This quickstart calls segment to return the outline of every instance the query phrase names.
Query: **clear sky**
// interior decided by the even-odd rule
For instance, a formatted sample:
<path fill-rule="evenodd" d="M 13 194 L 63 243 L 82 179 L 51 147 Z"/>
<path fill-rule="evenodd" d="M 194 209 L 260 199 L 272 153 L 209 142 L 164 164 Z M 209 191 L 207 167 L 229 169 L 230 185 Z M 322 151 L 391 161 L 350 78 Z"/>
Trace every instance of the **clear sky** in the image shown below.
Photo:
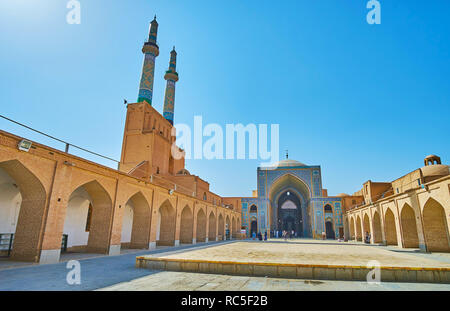
<path fill-rule="evenodd" d="M 135 0 L 131 1 L 81 0 L 81 25 L 66 24 L 67 0 L 0 0 L 0 93 L 1 113 L 45 132 L 119 160 L 126 112 L 123 100 L 136 101 L 143 57 L 141 48 L 148 35 L 148 25 L 156 13 L 159 24 L 158 41 L 161 53 L 156 62 L 153 106 L 161 112 L 165 88 L 164 73 L 168 66 L 169 53 L 174 44 L 178 52 L 177 68 L 180 76 L 176 91 L 175 122 L 192 124 L 194 115 L 202 115 L 204 123 L 276 123 L 280 124 L 280 158 L 288 148 L 290 158 L 312 165 L 321 165 L 324 188 L 331 194 L 356 192 L 366 180 L 391 181 L 423 165 L 423 158 L 429 154 L 438 154 L 447 165 L 450 161 L 450 18 L 450 0 L 415 1 L 381 0 L 381 25 L 369 25 L 366 21 L 366 0 L 285 0 L 281 1 L 249 0 L 172 0 Z M 256 169 L 260 160 L 188 160 L 186 168 L 210 182 L 212 191 L 225 196 L 249 196 L 256 187 Z M 59 148 L 63 147 L 0 119 L 0 128 Z M 82 156 L 109 165 L 113 164 L 76 152 Z"/>

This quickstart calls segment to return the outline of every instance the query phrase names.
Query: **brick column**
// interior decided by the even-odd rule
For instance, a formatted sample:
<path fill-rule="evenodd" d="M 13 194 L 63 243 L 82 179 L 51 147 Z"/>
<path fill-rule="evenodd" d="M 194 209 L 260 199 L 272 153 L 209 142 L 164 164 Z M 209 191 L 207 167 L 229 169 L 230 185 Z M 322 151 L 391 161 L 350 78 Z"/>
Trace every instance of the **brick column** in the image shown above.
<path fill-rule="evenodd" d="M 206 232 L 205 243 L 208 243 L 209 239 L 209 210 L 207 206 L 205 206 L 206 216 Z"/>
<path fill-rule="evenodd" d="M 116 186 L 116 190 L 113 198 L 113 218 L 112 222 L 111 229 L 108 255 L 119 255 L 121 250 L 121 238 L 123 219 L 123 211 L 127 202 L 126 193 L 122 190 L 124 187 L 124 182 L 118 179 Z"/>
<path fill-rule="evenodd" d="M 156 247 L 156 241 L 158 225 L 159 218 L 158 211 L 159 207 L 158 202 L 156 196 L 156 192 L 153 188 L 152 195 L 151 209 L 152 209 L 150 238 L 149 247 L 149 249 L 155 249 Z"/>
<path fill-rule="evenodd" d="M 179 197 L 177 197 L 176 210 L 176 214 L 175 233 L 175 237 L 174 246 L 179 246 L 180 244 L 180 238 L 181 214 L 182 210 L 181 212 L 182 207 L 180 207 L 180 202 Z"/>
<path fill-rule="evenodd" d="M 198 212 L 197 207 L 197 205 L 194 201 L 192 210 L 193 212 L 193 226 L 192 235 L 193 233 L 192 240 L 192 244 L 196 244 L 197 230 L 197 216 Z"/>
<path fill-rule="evenodd" d="M 417 194 L 416 192 L 411 198 L 412 207 L 415 213 L 417 229 L 419 243 L 419 247 L 422 252 L 426 252 L 427 250 L 423 227 L 423 222 L 420 204 Z"/>
<path fill-rule="evenodd" d="M 39 263 L 43 264 L 58 263 L 60 258 L 62 238 L 67 208 L 70 195 L 70 185 L 72 173 L 72 166 L 66 165 L 62 162 L 57 162 L 51 192 L 49 195 L 49 204 L 47 212 L 44 231 L 42 240 L 42 244 L 39 259 Z"/>

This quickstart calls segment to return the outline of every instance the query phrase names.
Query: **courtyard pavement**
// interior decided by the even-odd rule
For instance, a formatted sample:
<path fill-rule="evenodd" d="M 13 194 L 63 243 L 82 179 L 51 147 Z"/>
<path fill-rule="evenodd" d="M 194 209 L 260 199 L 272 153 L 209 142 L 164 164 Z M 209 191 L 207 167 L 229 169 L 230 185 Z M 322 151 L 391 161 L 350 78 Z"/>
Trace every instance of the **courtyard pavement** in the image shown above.
<path fill-rule="evenodd" d="M 351 242 L 326 241 L 307 239 L 295 239 L 287 241 L 279 240 L 271 240 L 263 242 L 255 241 L 238 242 L 218 247 L 211 247 L 207 249 L 199 249 L 173 254 L 156 256 L 161 258 L 191 260 L 222 261 L 252 263 L 259 262 L 279 264 L 328 265 L 357 266 L 365 266 L 372 260 L 378 261 L 382 267 L 407 267 L 450 268 L 450 254 L 443 253 L 421 254 L 419 250 L 409 249 L 403 249 L 366 244 Z"/>
<path fill-rule="evenodd" d="M 239 243 L 227 241 L 225 242 L 202 243 L 194 245 L 185 245 L 178 247 L 162 248 L 150 251 L 146 250 L 142 251 L 125 250 L 120 256 L 104 256 L 92 254 L 68 254 L 61 257 L 63 261 L 74 259 L 79 260 L 81 265 L 81 285 L 69 285 L 66 281 L 67 273 L 71 270 L 66 268 L 66 262 L 61 262 L 57 264 L 16 267 L 13 265 L 0 270 L 0 291 L 23 290 L 93 290 L 97 289 L 116 290 L 274 290 L 433 290 L 450 290 L 450 284 L 384 283 L 374 285 L 363 282 L 329 281 L 294 280 L 270 278 L 235 276 L 159 271 L 135 268 L 135 257 L 143 255 L 153 255 L 164 256 L 183 253 L 190 250 L 208 249 L 208 253 L 220 245 L 232 246 Z M 408 252 L 420 261 L 425 259 L 450 263 L 450 254 L 425 254 L 410 250 L 404 250 L 393 247 L 370 246 L 352 242 L 346 245 L 359 245 L 360 249 L 369 248 L 380 248 L 397 252 Z M 328 244 L 332 245 L 339 243 L 334 241 L 298 240 L 285 241 L 277 240 L 271 243 L 311 243 L 324 246 Z M 249 241 L 246 246 L 262 244 L 264 248 L 270 246 L 263 242 Z"/>
<path fill-rule="evenodd" d="M 56 264 L 38 265 L 34 264 L 30 265 L 15 267 L 14 262 L 4 263 L 4 269 L 0 269 L 0 291 L 38 291 L 92 290 L 128 281 L 144 276 L 159 273 L 159 271 L 153 271 L 135 268 L 136 256 L 141 255 L 167 253 L 182 251 L 193 248 L 200 248 L 229 243 L 231 241 L 220 241 L 222 242 L 202 243 L 194 245 L 184 245 L 177 247 L 165 247 L 150 251 L 148 250 L 134 252 L 126 249 L 125 254 L 114 256 L 107 256 L 96 254 L 71 253 L 62 256 L 62 262 Z M 81 268 L 81 285 L 69 285 L 66 280 L 67 274 L 71 270 L 66 268 L 67 261 L 72 259 L 79 260 Z M 26 263 L 15 263 L 19 265 Z"/>
<path fill-rule="evenodd" d="M 450 284 L 444 284 L 397 283 L 383 282 L 379 284 L 370 284 L 366 282 L 346 281 L 335 281 L 287 279 L 260 277 L 230 276 L 226 275 L 222 275 L 164 271 L 164 272 L 157 273 L 128 282 L 122 283 L 99 290 L 104 291 L 450 291 Z"/>

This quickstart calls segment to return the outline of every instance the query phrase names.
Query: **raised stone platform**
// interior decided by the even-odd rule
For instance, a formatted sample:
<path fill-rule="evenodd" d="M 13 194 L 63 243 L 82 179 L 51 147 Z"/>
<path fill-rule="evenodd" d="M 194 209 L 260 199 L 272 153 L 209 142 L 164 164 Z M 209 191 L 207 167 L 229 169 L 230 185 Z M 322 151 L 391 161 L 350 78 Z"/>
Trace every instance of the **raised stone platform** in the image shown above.
<path fill-rule="evenodd" d="M 276 241 L 262 242 L 239 242 L 197 250 L 166 255 L 158 257 L 154 256 L 140 256 L 136 258 L 136 267 L 161 270 L 221 274 L 247 276 L 262 276 L 283 278 L 329 280 L 360 281 L 366 281 L 368 273 L 374 269 L 368 267 L 369 262 L 376 260 L 380 264 L 381 276 L 381 281 L 400 282 L 443 283 L 450 283 L 450 255 L 444 254 L 440 257 L 433 254 L 416 254 L 410 250 L 405 250 L 351 243 L 326 242 L 311 240 L 295 240 L 287 242 Z"/>

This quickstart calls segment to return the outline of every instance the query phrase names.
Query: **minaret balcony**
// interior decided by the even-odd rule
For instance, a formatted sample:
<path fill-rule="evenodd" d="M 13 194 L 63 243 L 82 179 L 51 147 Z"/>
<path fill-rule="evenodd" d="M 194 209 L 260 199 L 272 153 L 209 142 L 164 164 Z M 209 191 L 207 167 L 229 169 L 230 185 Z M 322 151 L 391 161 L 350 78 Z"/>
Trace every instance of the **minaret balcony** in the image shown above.
<path fill-rule="evenodd" d="M 150 53 L 154 55 L 155 55 L 155 57 L 159 55 L 159 48 L 157 44 L 152 42 L 145 42 L 143 48 L 142 47 L 142 52 L 145 54 Z"/>
<path fill-rule="evenodd" d="M 166 80 L 171 80 L 177 82 L 179 79 L 178 73 L 173 71 L 167 70 L 169 71 L 166 71 L 164 78 Z"/>

